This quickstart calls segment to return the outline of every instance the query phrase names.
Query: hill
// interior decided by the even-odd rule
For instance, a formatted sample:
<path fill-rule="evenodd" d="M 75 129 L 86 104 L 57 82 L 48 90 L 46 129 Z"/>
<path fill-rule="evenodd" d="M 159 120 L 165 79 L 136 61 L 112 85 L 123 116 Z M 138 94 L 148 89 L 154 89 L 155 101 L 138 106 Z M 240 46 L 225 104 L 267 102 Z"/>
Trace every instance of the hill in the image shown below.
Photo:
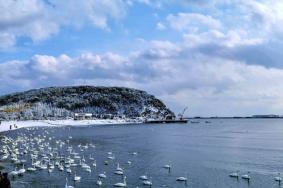
<path fill-rule="evenodd" d="M 43 119 L 62 119 L 70 117 L 73 117 L 74 113 L 82 112 L 85 113 L 91 113 L 101 115 L 106 114 L 110 114 L 118 116 L 135 117 L 149 117 L 153 118 L 160 117 L 164 117 L 168 115 L 174 116 L 174 113 L 168 109 L 162 101 L 144 91 L 122 87 L 105 87 L 83 86 L 74 86 L 70 87 L 53 87 L 37 89 L 5 95 L 0 97 L 0 119 L 5 120 L 19 119 L 20 120 L 29 120 L 34 119 L 38 120 Z"/>

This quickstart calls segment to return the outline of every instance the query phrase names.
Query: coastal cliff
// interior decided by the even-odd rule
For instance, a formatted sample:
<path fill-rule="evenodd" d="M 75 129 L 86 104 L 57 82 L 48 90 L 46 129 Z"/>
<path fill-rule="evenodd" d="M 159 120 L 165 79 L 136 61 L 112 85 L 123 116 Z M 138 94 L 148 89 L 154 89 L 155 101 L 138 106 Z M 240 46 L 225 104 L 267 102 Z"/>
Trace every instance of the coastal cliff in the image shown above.
<path fill-rule="evenodd" d="M 32 120 L 55 119 L 63 119 L 73 117 L 75 113 L 91 113 L 101 115 L 106 114 L 110 114 L 118 116 L 124 116 L 132 118 L 137 117 L 148 117 L 153 118 L 162 117 L 166 117 L 167 115 L 174 116 L 173 112 L 167 108 L 165 104 L 160 100 L 144 91 L 122 87 L 106 87 L 84 86 L 73 86 L 71 87 L 53 87 L 37 89 L 5 95 L 0 97 L 0 120 Z"/>

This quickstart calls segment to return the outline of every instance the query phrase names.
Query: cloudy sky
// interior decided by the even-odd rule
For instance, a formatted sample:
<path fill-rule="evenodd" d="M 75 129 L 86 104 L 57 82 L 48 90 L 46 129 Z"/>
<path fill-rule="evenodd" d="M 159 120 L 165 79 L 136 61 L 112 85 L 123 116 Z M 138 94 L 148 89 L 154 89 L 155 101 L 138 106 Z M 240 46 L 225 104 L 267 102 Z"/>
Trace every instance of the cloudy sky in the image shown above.
<path fill-rule="evenodd" d="M 124 86 L 145 90 L 161 99 L 177 113 L 186 106 L 190 107 L 186 115 L 193 116 L 223 116 L 265 114 L 283 114 L 283 0 L 277 0 L 102 0 L 0 0 L 0 93 L 3 94 L 35 88 L 50 86 L 83 85 Z"/>

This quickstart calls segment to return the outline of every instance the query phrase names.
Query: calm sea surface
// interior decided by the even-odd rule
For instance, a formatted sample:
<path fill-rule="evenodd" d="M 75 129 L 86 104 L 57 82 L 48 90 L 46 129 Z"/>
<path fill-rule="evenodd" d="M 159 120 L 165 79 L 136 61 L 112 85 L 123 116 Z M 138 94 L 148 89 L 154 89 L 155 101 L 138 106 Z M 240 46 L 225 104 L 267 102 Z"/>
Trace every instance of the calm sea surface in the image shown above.
<path fill-rule="evenodd" d="M 97 175 L 105 171 L 107 176 L 101 187 L 113 187 L 113 183 L 122 182 L 122 177 L 114 174 L 118 161 L 127 177 L 127 187 L 144 187 L 138 176 L 146 174 L 152 178 L 153 187 L 159 188 L 164 187 L 186 187 L 185 183 L 177 182 L 176 177 L 188 175 L 188 187 L 199 188 L 262 188 L 281 187 L 273 180 L 279 171 L 283 174 L 283 120 L 277 119 L 252 119 L 228 120 L 216 119 L 207 124 L 203 119 L 197 124 L 190 123 L 186 124 L 134 125 L 109 125 L 78 127 L 48 128 L 41 128 L 30 130 L 22 129 L 2 134 L 15 138 L 22 133 L 29 135 L 43 134 L 55 138 L 49 141 L 51 147 L 57 147 L 55 140 L 65 141 L 71 136 L 69 143 L 76 152 L 80 152 L 78 145 L 95 144 L 95 148 L 90 147 L 79 154 L 85 157 L 87 164 L 91 165 L 89 158 L 90 154 L 97 160 L 97 168 L 93 168 L 90 174 L 80 167 L 72 167 L 72 170 L 82 177 L 81 181 L 74 183 L 72 179 L 74 174 L 69 175 L 65 172 L 60 172 L 56 167 L 51 174 L 46 170 L 40 170 L 30 173 L 26 172 L 24 176 L 12 180 L 12 187 L 65 187 L 65 177 L 69 177 L 69 184 L 77 187 L 96 187 Z M 250 183 L 242 179 L 237 180 L 229 177 L 230 173 L 239 170 L 242 175 L 250 171 L 251 179 Z M 9 162 L 4 162 L 7 171 L 11 171 L 15 167 Z M 170 173 L 161 166 L 171 164 L 172 168 Z M 115 157 L 114 161 L 106 158 L 111 151 Z M 109 165 L 104 165 L 105 160 L 109 160 Z M 66 145 L 62 149 L 62 153 L 66 152 Z M 131 166 L 126 161 L 132 161 Z M 22 158 L 29 159 L 29 155 Z M 138 155 L 132 155 L 135 151 Z"/>

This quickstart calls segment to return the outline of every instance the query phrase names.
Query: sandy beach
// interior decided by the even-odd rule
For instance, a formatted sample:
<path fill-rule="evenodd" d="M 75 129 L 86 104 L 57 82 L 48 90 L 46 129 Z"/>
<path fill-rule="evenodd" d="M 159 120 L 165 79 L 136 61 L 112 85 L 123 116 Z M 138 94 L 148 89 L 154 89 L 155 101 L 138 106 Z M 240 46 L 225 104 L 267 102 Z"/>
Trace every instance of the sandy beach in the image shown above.
<path fill-rule="evenodd" d="M 37 120 L 17 121 L 2 121 L 0 127 L 0 132 L 4 132 L 6 131 L 13 130 L 21 128 L 33 127 L 52 126 L 56 127 L 65 126 L 77 126 L 96 125 L 104 125 L 123 124 L 131 124 L 136 123 L 138 122 L 123 120 L 125 119 L 114 119 L 116 120 L 110 119 L 105 119 L 85 120 L 77 120 L 69 119 L 67 120 Z M 12 127 L 12 129 L 9 128 Z"/>

